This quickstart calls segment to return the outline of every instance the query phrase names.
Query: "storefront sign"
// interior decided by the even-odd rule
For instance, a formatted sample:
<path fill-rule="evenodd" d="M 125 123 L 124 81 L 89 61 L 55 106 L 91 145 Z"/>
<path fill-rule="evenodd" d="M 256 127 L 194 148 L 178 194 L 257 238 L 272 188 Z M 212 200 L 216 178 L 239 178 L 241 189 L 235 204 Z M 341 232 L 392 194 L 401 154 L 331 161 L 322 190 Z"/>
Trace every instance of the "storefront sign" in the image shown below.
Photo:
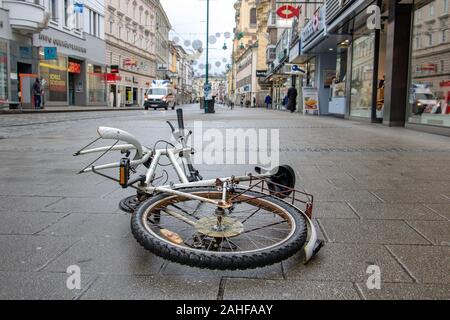
<path fill-rule="evenodd" d="M 295 7 L 291 5 L 281 5 L 276 12 L 279 17 L 283 19 L 291 19 L 295 17 L 299 17 L 301 12 L 301 8 L 299 7 Z"/>
<path fill-rule="evenodd" d="M 157 64 L 157 71 L 168 71 L 168 65 L 166 64 Z"/>
<path fill-rule="evenodd" d="M 267 75 L 267 70 L 257 70 L 256 73 L 256 77 L 266 77 Z"/>
<path fill-rule="evenodd" d="M 10 80 L 18 80 L 18 74 L 16 73 L 10 73 Z"/>
<path fill-rule="evenodd" d="M 73 50 L 81 53 L 85 53 L 87 52 L 86 48 L 77 45 L 73 43 L 68 42 L 68 41 L 55 38 L 45 35 L 41 33 L 38 37 L 40 41 L 55 45 L 57 47 L 59 47 Z"/>
<path fill-rule="evenodd" d="M 57 59 L 57 48 L 55 47 L 44 47 L 44 60 L 53 60 Z"/>
<path fill-rule="evenodd" d="M 450 87 L 450 80 L 448 80 L 440 82 L 440 87 Z"/>
<path fill-rule="evenodd" d="M 68 65 L 68 72 L 71 73 L 80 74 L 81 72 L 81 64 L 70 61 Z"/>
<path fill-rule="evenodd" d="M 117 75 L 119 74 L 111 73 L 106 75 L 106 79 L 108 83 L 114 84 L 121 81 L 122 80 L 121 76 Z"/>
<path fill-rule="evenodd" d="M 296 64 L 286 64 L 285 67 L 285 73 L 288 74 L 298 75 L 302 74 L 306 74 L 306 71 L 303 69 L 302 69 L 300 65 Z"/>
<path fill-rule="evenodd" d="M 314 39 L 318 34 L 324 30 L 325 26 L 325 7 L 322 6 L 314 15 L 313 19 L 308 22 L 302 31 L 301 35 L 301 39 L 303 46 L 304 46 Z"/>
<path fill-rule="evenodd" d="M 111 72 L 112 74 L 116 74 L 119 73 L 119 66 L 117 65 L 111 65 Z"/>
<path fill-rule="evenodd" d="M 316 88 L 303 88 L 303 107 L 304 113 L 315 112 L 319 112 L 319 108 L 318 91 Z"/>
<path fill-rule="evenodd" d="M 123 66 L 126 67 L 137 67 L 137 60 L 131 58 L 127 58 L 123 60 Z"/>

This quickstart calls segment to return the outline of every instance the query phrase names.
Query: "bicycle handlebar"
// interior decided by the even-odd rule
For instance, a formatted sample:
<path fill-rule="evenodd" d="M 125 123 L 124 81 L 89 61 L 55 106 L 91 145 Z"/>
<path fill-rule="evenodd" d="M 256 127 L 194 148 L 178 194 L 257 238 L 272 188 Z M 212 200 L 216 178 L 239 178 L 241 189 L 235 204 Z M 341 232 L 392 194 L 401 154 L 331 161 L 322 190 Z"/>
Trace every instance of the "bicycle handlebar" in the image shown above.
<path fill-rule="evenodd" d="M 166 121 L 169 126 L 170 126 L 172 133 L 176 132 L 175 131 L 175 128 L 174 127 L 170 121 Z"/>
<path fill-rule="evenodd" d="M 184 130 L 185 129 L 184 127 L 183 110 L 181 109 L 177 109 L 177 111 L 178 125 L 180 130 Z"/>

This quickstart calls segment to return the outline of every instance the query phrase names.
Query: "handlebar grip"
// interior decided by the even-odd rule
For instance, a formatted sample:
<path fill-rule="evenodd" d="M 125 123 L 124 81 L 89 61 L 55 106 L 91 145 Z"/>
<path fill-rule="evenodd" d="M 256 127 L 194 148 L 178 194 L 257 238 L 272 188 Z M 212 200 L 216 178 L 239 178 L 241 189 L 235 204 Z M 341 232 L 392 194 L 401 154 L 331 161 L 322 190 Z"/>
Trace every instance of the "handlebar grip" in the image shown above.
<path fill-rule="evenodd" d="M 177 111 L 178 125 L 180 130 L 184 130 L 184 126 L 183 111 L 182 109 L 177 109 Z"/>

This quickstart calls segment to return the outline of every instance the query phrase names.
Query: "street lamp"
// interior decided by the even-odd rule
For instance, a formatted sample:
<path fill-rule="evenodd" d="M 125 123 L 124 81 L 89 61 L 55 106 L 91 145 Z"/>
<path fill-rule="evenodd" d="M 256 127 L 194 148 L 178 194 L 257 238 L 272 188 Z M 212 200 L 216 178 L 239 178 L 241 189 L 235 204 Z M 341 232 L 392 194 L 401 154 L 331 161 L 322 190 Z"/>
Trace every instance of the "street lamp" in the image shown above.
<path fill-rule="evenodd" d="M 209 82 L 209 0 L 206 0 L 207 4 L 207 10 L 206 27 L 207 31 L 206 32 L 206 67 L 205 82 L 205 86 L 208 86 Z M 208 108 L 208 101 L 205 93 L 205 113 L 208 113 L 209 109 Z"/>

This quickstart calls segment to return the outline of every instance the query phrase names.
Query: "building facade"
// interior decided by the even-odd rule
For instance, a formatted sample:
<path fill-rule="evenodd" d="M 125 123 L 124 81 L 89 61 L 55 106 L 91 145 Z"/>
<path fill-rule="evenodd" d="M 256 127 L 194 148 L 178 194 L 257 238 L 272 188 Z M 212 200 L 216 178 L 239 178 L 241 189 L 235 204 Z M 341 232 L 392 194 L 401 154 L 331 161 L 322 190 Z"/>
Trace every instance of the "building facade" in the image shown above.
<path fill-rule="evenodd" d="M 288 87 L 293 85 L 299 90 L 298 111 L 303 112 L 313 110 L 315 114 L 337 116 L 347 119 L 380 123 L 389 126 L 400 126 L 439 134 L 450 135 L 450 13 L 448 0 L 420 0 L 408 1 L 326 0 L 322 3 L 302 4 L 300 17 L 291 19 L 291 27 L 269 21 L 267 31 L 269 42 L 267 49 L 268 76 L 265 81 L 273 83 L 274 106 L 279 107 Z M 297 74 L 292 72 L 293 65 L 302 71 Z M 272 0 L 274 11 L 281 5 Z"/>
<path fill-rule="evenodd" d="M 159 0 L 154 0 L 157 2 L 156 9 L 156 26 L 155 43 L 156 65 L 157 63 L 156 77 L 159 79 L 168 79 L 168 75 L 167 73 L 168 69 L 169 57 L 169 33 L 171 29 L 171 25 L 166 13 L 163 8 Z"/>
<path fill-rule="evenodd" d="M 170 52 L 168 68 L 168 74 L 171 82 L 173 86 L 177 91 L 177 104 L 187 104 L 191 103 L 194 99 L 193 92 L 193 87 L 194 71 L 192 61 L 189 56 L 186 52 L 183 47 L 172 42 L 169 42 L 169 52 Z"/>
<path fill-rule="evenodd" d="M 107 5 L 105 21 L 106 50 L 105 54 L 109 69 L 108 80 L 108 101 L 110 106 L 115 106 L 142 105 L 145 92 L 150 86 L 152 80 L 156 78 L 156 58 L 155 51 L 156 45 L 155 41 L 156 31 L 156 8 L 157 4 L 152 1 L 118 0 L 107 0 Z"/>
<path fill-rule="evenodd" d="M 76 5 L 75 1 L 71 0 L 2 1 L 0 3 L 0 17 L 2 22 L 0 26 L 0 80 L 2 87 L 0 94 L 0 102 L 11 107 L 34 108 L 31 89 L 34 79 L 38 78 L 42 80 L 44 95 L 44 104 L 61 106 L 74 105 L 81 106 L 104 105 L 106 101 L 105 61 L 104 52 L 105 48 L 104 35 L 104 1 L 84 1 L 83 5 Z"/>

